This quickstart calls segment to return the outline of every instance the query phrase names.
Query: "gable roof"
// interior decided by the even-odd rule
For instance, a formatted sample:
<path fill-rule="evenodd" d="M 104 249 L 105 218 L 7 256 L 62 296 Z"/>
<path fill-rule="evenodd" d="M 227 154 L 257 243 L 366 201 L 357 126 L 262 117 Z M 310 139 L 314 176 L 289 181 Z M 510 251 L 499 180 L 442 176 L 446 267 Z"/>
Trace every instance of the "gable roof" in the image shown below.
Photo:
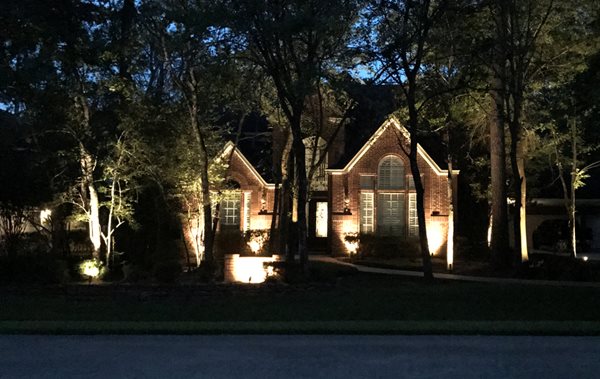
<path fill-rule="evenodd" d="M 375 131 L 367 141 L 360 149 L 346 164 L 343 168 L 332 168 L 325 170 L 334 175 L 346 173 L 352 169 L 364 155 L 384 133 L 389 128 L 395 128 L 396 131 L 402 134 L 405 138 L 409 139 L 410 135 L 407 129 L 401 125 L 398 119 L 394 116 L 390 116 L 387 120 L 383 122 L 379 128 Z M 448 175 L 448 170 L 441 169 L 440 167 L 431 157 L 420 144 L 417 144 L 417 152 L 422 158 L 432 169 L 438 176 L 444 175 Z M 455 175 L 459 174 L 460 170 L 452 170 L 453 174 Z"/>
<path fill-rule="evenodd" d="M 222 159 L 226 157 L 231 154 L 233 148 L 233 154 L 237 156 L 259 182 L 262 186 L 269 187 L 275 186 L 274 184 L 265 182 L 266 181 L 239 149 L 232 141 L 228 141 L 223 148 L 221 152 L 217 155 L 215 159 Z"/>

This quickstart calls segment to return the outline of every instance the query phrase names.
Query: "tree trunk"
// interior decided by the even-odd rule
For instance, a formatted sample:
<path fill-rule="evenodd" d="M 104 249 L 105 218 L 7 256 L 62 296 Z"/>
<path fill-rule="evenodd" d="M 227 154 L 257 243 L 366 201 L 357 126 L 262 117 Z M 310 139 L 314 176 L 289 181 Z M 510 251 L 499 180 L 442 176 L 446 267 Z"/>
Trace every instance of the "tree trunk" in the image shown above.
<path fill-rule="evenodd" d="M 192 70 L 190 70 L 188 80 L 185 84 L 188 92 L 187 100 L 188 104 L 189 120 L 191 128 L 199 148 L 200 160 L 199 164 L 200 172 L 200 181 L 202 208 L 204 247 L 204 260 L 207 264 L 209 271 L 214 264 L 214 255 L 213 251 L 215 236 L 215 230 L 213 227 L 212 206 L 208 171 L 210 163 L 207 148 L 198 118 L 198 100 L 196 90 L 196 80 Z"/>
<path fill-rule="evenodd" d="M 428 243 L 424 205 L 424 189 L 418 165 L 418 143 L 417 139 L 418 121 L 418 115 L 415 104 L 414 93 L 407 98 L 409 111 L 409 120 L 410 142 L 409 160 L 416 193 L 417 211 L 419 230 L 419 237 L 421 254 L 424 278 L 429 281 L 433 280 L 433 276 L 431 256 Z M 415 91 L 409 91 L 410 94 Z"/>
<path fill-rule="evenodd" d="M 302 137 L 300 133 L 300 128 L 297 128 L 297 130 L 293 130 L 293 147 L 295 162 L 295 172 L 297 180 L 297 205 L 296 209 L 297 213 L 297 248 L 302 268 L 306 269 L 308 262 L 307 237 L 307 220 L 306 207 L 308 196 L 308 184 L 306 172 L 305 151 L 305 147 L 302 141 Z"/>
<path fill-rule="evenodd" d="M 97 191 L 94 185 L 93 174 L 94 162 L 91 155 L 84 146 L 80 142 L 80 166 L 82 174 L 82 192 L 88 196 L 88 202 L 86 211 L 88 214 L 88 226 L 89 238 L 93 249 L 92 254 L 94 259 L 100 260 L 101 238 L 101 229 L 99 215 L 99 200 Z"/>
<path fill-rule="evenodd" d="M 502 85 L 500 81 L 496 78 L 494 85 L 496 87 L 491 89 L 490 94 L 494 102 L 491 108 L 490 133 L 490 157 L 491 179 L 491 200 L 492 216 L 491 239 L 490 243 L 492 263 L 496 268 L 507 267 L 509 263 L 508 254 L 508 222 L 505 166 L 506 162 L 505 151 L 504 120 L 504 101 L 499 89 Z"/>
<path fill-rule="evenodd" d="M 576 234 L 576 196 L 575 192 L 576 188 L 577 172 L 577 134 L 575 121 L 573 120 L 571 123 L 571 133 L 572 153 L 570 191 L 571 189 L 571 203 L 569 215 L 570 230 L 571 234 L 572 253 L 572 257 L 575 258 L 577 257 Z"/>
<path fill-rule="evenodd" d="M 448 154 L 448 212 L 447 247 L 446 259 L 447 261 L 447 271 L 453 271 L 454 255 L 454 194 L 453 185 L 452 158 L 451 154 Z"/>
<path fill-rule="evenodd" d="M 278 219 L 280 196 L 280 188 L 281 174 L 276 172 L 276 180 L 274 188 L 273 211 L 272 211 L 270 228 L 269 231 L 269 238 L 268 243 L 267 250 L 269 254 L 273 254 L 276 242 L 275 237 L 277 233 L 278 227 L 277 223 Z"/>
<path fill-rule="evenodd" d="M 524 262 L 528 261 L 527 231 L 526 226 L 527 217 L 526 210 L 526 178 L 525 174 L 524 141 L 520 141 L 518 149 L 517 166 L 517 171 L 520 178 L 519 182 L 520 186 L 520 190 L 519 194 L 520 198 L 519 205 L 519 229 L 520 257 L 520 261 Z"/>
<path fill-rule="evenodd" d="M 515 260 L 522 262 L 528 261 L 527 237 L 526 228 L 526 187 L 525 164 L 525 149 L 521 124 L 520 119 L 522 103 L 520 93 L 520 86 L 515 84 L 512 97 L 513 99 L 512 120 L 510 122 L 510 130 L 511 144 L 510 157 L 513 176 L 513 188 L 515 200 L 514 223 L 514 245 L 516 253 Z"/>

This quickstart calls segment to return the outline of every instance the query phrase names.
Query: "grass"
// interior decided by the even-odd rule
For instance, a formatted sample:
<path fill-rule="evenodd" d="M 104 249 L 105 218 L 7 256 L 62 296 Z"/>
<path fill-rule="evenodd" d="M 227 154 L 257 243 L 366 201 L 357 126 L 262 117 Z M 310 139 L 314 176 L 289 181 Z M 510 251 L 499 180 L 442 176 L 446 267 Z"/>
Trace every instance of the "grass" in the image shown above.
<path fill-rule="evenodd" d="M 188 290 L 184 287 L 160 287 L 160 297 L 147 288 L 140 290 L 139 297 L 111 291 L 111 287 L 105 287 L 95 296 L 73 296 L 61 289 L 39 289 L 35 291 L 12 291 L 0 289 L 0 333 L 345 333 L 526 334 L 600 334 L 600 288 L 552 287 L 529 285 L 472 283 L 437 280 L 430 284 L 414 279 L 399 277 L 358 273 L 338 279 L 336 285 L 324 286 L 278 287 L 268 290 L 228 289 L 201 294 Z"/>

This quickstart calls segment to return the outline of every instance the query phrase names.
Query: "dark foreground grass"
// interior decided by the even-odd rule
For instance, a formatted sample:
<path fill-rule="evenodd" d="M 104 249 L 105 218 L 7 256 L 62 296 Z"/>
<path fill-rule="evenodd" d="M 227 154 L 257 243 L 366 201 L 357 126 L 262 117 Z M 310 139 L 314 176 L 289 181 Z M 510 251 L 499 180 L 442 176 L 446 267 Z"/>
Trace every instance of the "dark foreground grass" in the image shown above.
<path fill-rule="evenodd" d="M 272 333 L 397 333 L 408 334 L 421 333 L 432 334 L 545 334 L 600 335 L 600 288 L 552 287 L 529 285 L 490 284 L 442 281 L 426 284 L 419 280 L 387 276 L 358 274 L 341 279 L 336 285 L 310 288 L 258 291 L 237 290 L 213 295 L 193 296 L 181 296 L 176 287 L 171 288 L 160 297 L 93 296 L 88 298 L 73 297 L 59 291 L 12 292 L 0 290 L 0 332 L 9 333 Z"/>

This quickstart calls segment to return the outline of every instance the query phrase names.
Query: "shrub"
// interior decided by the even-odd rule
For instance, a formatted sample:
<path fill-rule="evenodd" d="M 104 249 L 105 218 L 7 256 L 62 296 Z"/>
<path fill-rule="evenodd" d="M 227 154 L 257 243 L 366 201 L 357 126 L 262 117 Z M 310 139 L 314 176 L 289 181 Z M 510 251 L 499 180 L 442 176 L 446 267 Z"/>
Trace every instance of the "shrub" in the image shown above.
<path fill-rule="evenodd" d="M 529 261 L 522 264 L 517 272 L 517 276 L 530 279 L 551 280 L 574 281 L 589 281 L 595 279 L 595 266 L 589 262 L 585 262 L 581 260 L 570 257 L 563 256 L 543 255 L 532 254 Z"/>
<path fill-rule="evenodd" d="M 244 248 L 240 253 L 251 255 L 258 255 L 265 254 L 269 242 L 270 234 L 270 230 L 248 230 L 244 235 L 244 240 L 245 244 Z"/>
<path fill-rule="evenodd" d="M 161 283 L 174 283 L 178 279 L 182 272 L 182 268 L 180 262 L 177 260 L 169 260 L 156 263 L 153 269 L 153 276 L 155 280 Z"/>
<path fill-rule="evenodd" d="M 146 280 L 150 279 L 151 276 L 148 271 L 141 266 L 127 262 L 122 265 L 123 280 L 130 283 L 135 283 Z"/>
<path fill-rule="evenodd" d="M 479 242 L 463 237 L 457 236 L 455 239 L 455 247 L 456 257 L 460 257 L 466 260 L 475 261 L 483 261 L 487 262 L 490 258 L 490 251 L 486 241 L 479 241 Z"/>
<path fill-rule="evenodd" d="M 231 230 L 223 229 L 219 232 L 218 232 L 215 238 L 215 256 L 223 256 L 227 254 L 239 254 L 247 250 L 247 246 L 245 242 L 244 238 L 242 234 L 239 230 Z"/>
<path fill-rule="evenodd" d="M 360 239 L 359 256 L 364 257 L 382 258 L 386 259 L 400 257 L 412 258 L 419 257 L 420 254 L 419 239 L 409 238 L 381 236 L 361 234 Z"/>
<path fill-rule="evenodd" d="M 69 263 L 62 258 L 46 254 L 31 254 L 27 255 L 11 256 L 0 257 L 0 282 L 7 284 L 19 283 L 42 284 L 58 284 L 67 282 L 70 279 L 69 274 Z"/>

